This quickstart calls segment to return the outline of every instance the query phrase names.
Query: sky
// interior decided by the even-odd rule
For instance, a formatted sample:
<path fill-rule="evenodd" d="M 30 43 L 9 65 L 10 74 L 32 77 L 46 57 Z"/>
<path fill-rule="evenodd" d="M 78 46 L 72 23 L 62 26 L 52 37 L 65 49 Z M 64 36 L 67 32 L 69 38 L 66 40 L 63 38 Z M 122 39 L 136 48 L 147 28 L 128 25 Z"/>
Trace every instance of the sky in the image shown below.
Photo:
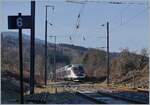
<path fill-rule="evenodd" d="M 110 52 L 119 52 L 123 48 L 128 48 L 132 51 L 139 51 L 143 48 L 148 48 L 149 23 L 148 19 L 149 13 L 148 15 L 149 9 L 148 8 L 147 0 L 142 0 L 138 2 L 133 0 L 129 0 L 128 3 L 136 3 L 134 4 L 109 4 L 108 2 L 113 0 L 102 0 L 105 1 L 100 3 L 89 2 L 85 4 L 70 3 L 63 0 L 36 0 L 35 27 L 35 37 L 44 40 L 45 36 L 45 5 L 51 5 L 55 6 L 54 11 L 50 8 L 48 8 L 48 22 L 53 24 L 52 26 L 48 24 L 48 36 L 52 35 L 57 37 L 57 43 L 65 43 L 77 45 L 86 47 L 91 48 L 95 48 L 106 47 L 106 22 L 109 22 L 110 48 Z M 21 1 L 17 0 L 2 0 L 1 5 L 1 14 L 2 22 L 1 31 L 18 31 L 16 30 L 8 30 L 7 17 L 10 15 L 18 15 L 19 11 L 24 15 L 30 15 L 30 0 L 24 0 Z M 76 28 L 77 18 L 80 12 L 79 27 L 77 30 Z M 30 36 L 30 31 L 31 30 L 27 29 L 22 31 Z M 48 42 L 54 42 L 54 39 L 48 37 Z M 137 3 L 144 3 L 141 5 Z M 72 40 L 70 40 L 70 35 L 71 37 Z M 101 25 L 104 24 L 104 26 Z M 96 0 L 99 1 L 101 0 Z"/>

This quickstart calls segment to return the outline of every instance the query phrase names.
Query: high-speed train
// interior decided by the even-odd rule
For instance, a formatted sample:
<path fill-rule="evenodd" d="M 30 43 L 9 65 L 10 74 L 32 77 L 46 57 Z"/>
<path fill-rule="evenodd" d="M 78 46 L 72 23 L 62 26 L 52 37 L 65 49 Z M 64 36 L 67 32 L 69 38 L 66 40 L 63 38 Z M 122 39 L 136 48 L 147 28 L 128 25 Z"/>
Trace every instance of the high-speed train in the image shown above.
<path fill-rule="evenodd" d="M 72 64 L 68 65 L 58 69 L 56 69 L 56 78 L 60 80 L 78 80 L 76 81 L 80 80 L 83 80 L 85 77 L 85 71 L 83 65 L 79 64 Z"/>

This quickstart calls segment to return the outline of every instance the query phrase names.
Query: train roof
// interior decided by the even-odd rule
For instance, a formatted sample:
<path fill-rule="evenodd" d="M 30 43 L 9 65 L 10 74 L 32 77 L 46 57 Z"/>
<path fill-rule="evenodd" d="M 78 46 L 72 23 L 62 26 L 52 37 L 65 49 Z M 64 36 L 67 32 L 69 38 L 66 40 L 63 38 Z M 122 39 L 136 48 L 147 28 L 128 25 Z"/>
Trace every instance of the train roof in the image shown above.
<path fill-rule="evenodd" d="M 84 66 L 82 64 L 72 64 L 72 67 Z"/>
<path fill-rule="evenodd" d="M 56 72 L 64 71 L 68 70 L 66 69 L 70 67 L 75 67 L 84 66 L 81 64 L 69 64 L 71 65 L 67 65 L 58 69 L 56 69 Z"/>

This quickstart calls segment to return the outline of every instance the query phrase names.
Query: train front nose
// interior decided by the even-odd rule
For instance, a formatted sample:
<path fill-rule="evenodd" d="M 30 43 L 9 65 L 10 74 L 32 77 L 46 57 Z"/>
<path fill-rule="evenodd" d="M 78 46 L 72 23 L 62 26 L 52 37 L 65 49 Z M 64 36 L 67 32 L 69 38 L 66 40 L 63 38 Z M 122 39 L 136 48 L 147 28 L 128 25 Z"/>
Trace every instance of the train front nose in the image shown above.
<path fill-rule="evenodd" d="M 78 73 L 80 74 L 75 74 L 78 76 L 84 76 L 84 73 Z"/>
<path fill-rule="evenodd" d="M 86 77 L 85 76 L 84 70 L 82 66 L 78 66 L 76 67 L 72 67 L 73 76 L 74 80 L 75 78 L 78 79 Z"/>
<path fill-rule="evenodd" d="M 74 74 L 77 76 L 84 76 L 84 71 L 77 70 L 73 70 Z"/>

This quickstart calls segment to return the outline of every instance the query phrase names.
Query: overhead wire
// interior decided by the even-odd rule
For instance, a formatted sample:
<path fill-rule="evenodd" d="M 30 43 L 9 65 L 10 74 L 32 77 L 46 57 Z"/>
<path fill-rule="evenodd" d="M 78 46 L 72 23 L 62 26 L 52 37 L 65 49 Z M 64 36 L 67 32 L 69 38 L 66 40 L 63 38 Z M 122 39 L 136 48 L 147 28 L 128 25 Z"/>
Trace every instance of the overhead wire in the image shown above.
<path fill-rule="evenodd" d="M 81 13 L 82 15 L 85 4 L 82 4 L 82 6 L 80 10 L 77 18 L 76 29 L 79 29 L 80 25 L 81 17 Z"/>
<path fill-rule="evenodd" d="M 114 1 L 100 0 L 66 0 L 66 2 L 74 3 L 79 4 L 91 3 L 95 3 L 106 4 L 113 4 L 114 5 L 121 4 L 119 5 L 123 4 L 121 5 L 126 4 L 139 5 L 144 5 L 146 4 L 138 1 L 134 2 L 129 1 L 125 1 L 121 0 L 123 1 L 119 0 L 121 1 L 116 1 L 114 0 Z"/>
<path fill-rule="evenodd" d="M 52 7 L 51 19 L 48 19 L 47 23 L 48 21 L 48 23 L 51 28 L 49 29 L 53 30 L 54 24 L 53 20 L 54 16 L 53 18 L 54 14 L 54 9 L 56 8 Z"/>
<path fill-rule="evenodd" d="M 119 11 L 119 17 L 117 13 L 116 15 L 112 17 L 113 18 L 108 21 L 111 22 L 113 21 L 113 25 L 114 24 L 118 23 L 118 20 L 120 20 L 120 24 L 124 23 L 123 22 L 123 13 L 132 6 L 130 5 L 132 4 L 128 4 L 128 5 Z M 107 21 L 104 21 L 106 22 L 102 24 L 106 24 Z M 114 21 L 115 20 L 117 21 Z"/>
<path fill-rule="evenodd" d="M 131 4 L 128 5 L 119 12 L 120 16 L 120 24 L 124 23 L 123 22 L 123 15 L 126 10 L 130 8 L 128 7 L 131 7 Z"/>
<path fill-rule="evenodd" d="M 125 25 L 132 21 L 137 17 L 144 13 L 144 10 L 145 12 L 148 8 L 149 10 L 149 7 L 146 7 L 146 8 L 139 12 L 135 15 L 130 18 L 125 22 L 124 23 L 117 26 L 113 28 L 110 32 L 112 32 L 117 29 L 120 28 L 120 27 Z"/>
<path fill-rule="evenodd" d="M 84 4 L 82 4 L 78 14 L 77 17 L 76 21 L 75 26 L 72 33 L 71 34 L 69 38 L 71 43 L 73 43 L 73 36 L 77 35 L 77 31 L 80 27 L 81 20 L 81 16 L 83 12 L 85 6 L 85 2 Z"/>
<path fill-rule="evenodd" d="M 144 3 L 141 3 L 141 2 L 128 2 L 126 1 L 126 2 L 122 2 L 121 1 L 117 3 L 117 2 L 114 2 L 114 3 L 116 3 L 116 4 L 124 4 L 127 5 L 125 8 L 122 9 L 119 11 L 119 14 L 120 16 L 119 17 L 120 19 L 118 19 L 118 14 L 113 17 L 112 19 L 109 20 L 106 20 L 110 22 L 112 22 L 113 21 L 113 24 L 118 23 L 118 20 L 120 20 L 120 25 L 123 24 L 123 21 L 124 21 L 124 17 L 122 16 L 124 12 L 132 6 L 134 5 L 142 5 L 143 6 L 143 5 L 145 6 L 145 5 L 148 5 L 147 2 Z M 117 20 L 117 21 L 114 22 L 114 19 Z M 113 4 L 113 2 L 108 2 Z M 104 24 L 106 24 L 105 22 Z M 106 21 L 105 21 L 106 22 Z"/>
<path fill-rule="evenodd" d="M 115 4 L 127 4 L 127 6 L 121 10 L 120 11 L 119 13 L 120 17 L 120 25 L 118 26 L 123 26 L 129 22 L 133 20 L 132 19 L 133 17 L 133 19 L 137 17 L 138 16 L 134 16 L 128 20 L 125 22 L 124 23 L 124 19 L 123 15 L 124 11 L 126 11 L 130 6 L 134 4 L 135 5 L 145 5 L 145 3 L 138 3 L 126 2 L 122 3 L 124 2 L 108 2 L 106 3 Z M 81 9 L 85 7 L 82 7 L 81 7 L 80 11 L 78 15 L 75 27 L 71 35 L 76 35 L 77 31 L 80 27 L 80 22 L 81 24 L 80 20 L 81 21 L 80 19 L 81 15 L 81 11 L 83 11 L 83 9 Z M 85 42 L 86 40 L 87 42 L 87 36 L 86 38 L 83 34 L 82 37 Z M 86 2 L 81 5 L 84 6 L 84 4 L 88 2 L 91 2 L 87 0 L 85 1 Z M 110 22 L 114 19 L 112 19 L 108 22 Z M 116 15 L 114 18 L 116 19 Z M 140 13 L 143 12 L 142 10 Z M 72 38 L 69 39 L 72 40 Z M 139 13 L 138 14 L 139 16 Z"/>
<path fill-rule="evenodd" d="M 52 11 L 51 18 L 52 16 L 51 21 L 48 21 L 48 24 L 51 26 L 53 26 L 53 21 L 54 11 L 54 7 L 52 7 Z"/>
<path fill-rule="evenodd" d="M 123 13 L 124 13 L 124 11 L 126 11 L 131 6 L 131 4 L 128 4 L 129 5 L 122 9 L 121 11 L 119 12 L 119 15 L 120 15 L 120 23 L 119 26 L 117 28 L 118 29 L 119 26 L 123 26 L 129 23 L 130 22 L 135 19 L 135 18 L 138 17 L 141 13 L 143 13 L 144 11 L 147 10 L 147 8 L 149 8 L 148 6 L 146 9 L 143 10 L 137 13 L 137 14 L 132 17 L 131 18 L 124 22 L 124 20 L 123 20 Z M 117 14 L 115 17 L 113 17 L 113 19 L 110 20 L 109 22 L 110 22 L 115 19 L 114 18 L 116 19 Z M 114 30 L 112 31 L 112 30 L 110 32 L 113 32 Z M 104 24 L 102 26 L 104 26 Z M 106 23 L 105 24 L 106 24 Z M 116 27 L 115 27 L 116 28 Z"/>

